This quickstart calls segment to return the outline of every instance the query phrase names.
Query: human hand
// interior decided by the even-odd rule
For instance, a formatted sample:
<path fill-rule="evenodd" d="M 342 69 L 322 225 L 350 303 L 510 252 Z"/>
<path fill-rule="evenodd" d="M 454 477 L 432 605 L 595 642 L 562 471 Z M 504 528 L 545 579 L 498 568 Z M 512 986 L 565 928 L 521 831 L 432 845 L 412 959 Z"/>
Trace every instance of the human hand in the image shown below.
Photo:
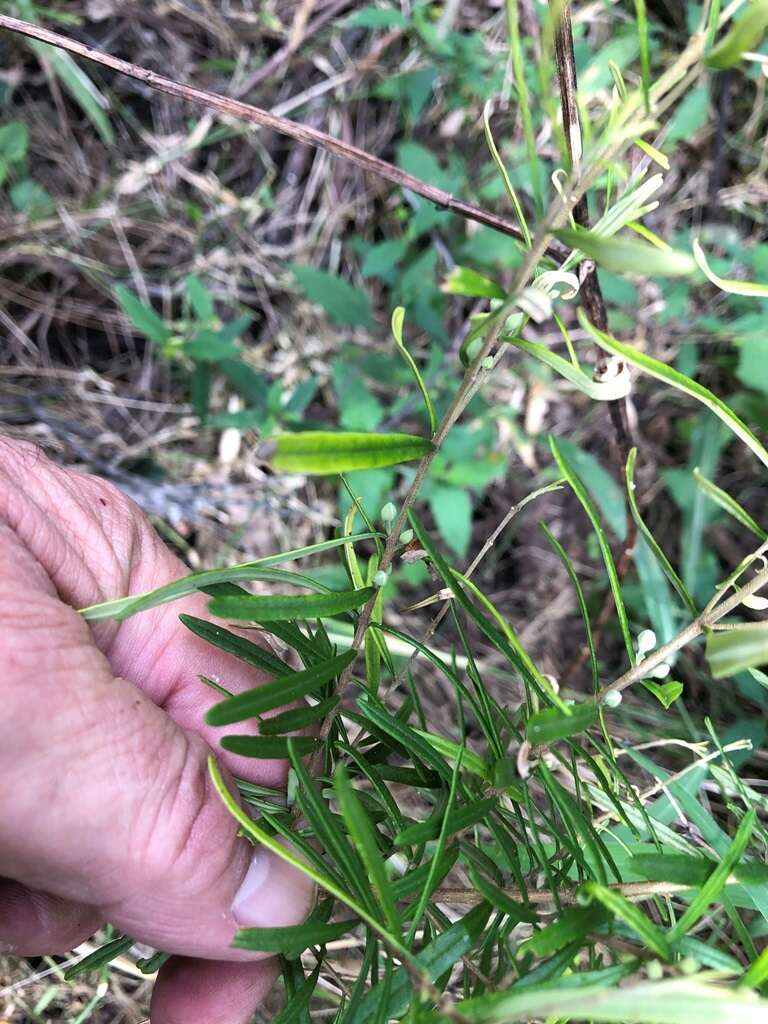
<path fill-rule="evenodd" d="M 219 698 L 199 682 L 199 674 L 218 678 L 234 693 L 263 681 L 255 671 L 190 634 L 177 619 L 180 612 L 208 617 L 202 594 L 144 612 L 123 622 L 86 623 L 75 609 L 120 596 L 152 589 L 187 573 L 182 563 L 166 548 L 138 507 L 108 482 L 58 468 L 32 446 L 0 439 L 0 949 L 27 956 L 70 950 L 107 920 L 139 941 L 174 954 L 160 970 L 152 997 L 152 1024 L 239 1024 L 247 1021 L 277 975 L 275 959 L 229 948 L 237 927 L 300 924 L 309 909 L 313 895 L 308 881 L 283 861 L 247 843 L 211 785 L 205 763 L 211 748 L 218 749 L 216 730 L 203 724 L 203 714 Z M 285 784 L 285 762 L 253 760 L 218 751 L 223 766 L 243 778 L 269 787 Z"/>

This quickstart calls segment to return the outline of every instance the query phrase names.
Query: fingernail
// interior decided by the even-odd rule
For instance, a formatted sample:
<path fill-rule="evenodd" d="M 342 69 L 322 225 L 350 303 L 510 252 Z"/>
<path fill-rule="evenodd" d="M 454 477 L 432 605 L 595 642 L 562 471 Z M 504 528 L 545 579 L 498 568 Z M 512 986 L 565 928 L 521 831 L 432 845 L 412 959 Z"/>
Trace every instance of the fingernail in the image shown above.
<path fill-rule="evenodd" d="M 232 914 L 237 924 L 242 927 L 275 927 L 295 925 L 303 922 L 311 909 L 314 896 L 314 885 L 305 875 L 281 858 L 262 847 L 256 849 L 245 876 L 233 900 Z"/>

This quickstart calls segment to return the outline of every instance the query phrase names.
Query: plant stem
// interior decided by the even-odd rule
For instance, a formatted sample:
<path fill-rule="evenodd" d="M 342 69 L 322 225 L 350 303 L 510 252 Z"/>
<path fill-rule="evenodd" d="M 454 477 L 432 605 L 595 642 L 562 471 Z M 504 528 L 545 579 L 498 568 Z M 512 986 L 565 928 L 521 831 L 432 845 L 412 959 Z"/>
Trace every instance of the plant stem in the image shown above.
<path fill-rule="evenodd" d="M 749 581 L 728 598 L 718 603 L 708 605 L 701 614 L 669 641 L 652 652 L 639 664 L 602 689 L 597 696 L 599 701 L 610 691 L 621 691 L 647 677 L 654 668 L 666 661 L 668 657 L 684 647 L 725 616 L 739 607 L 745 598 L 755 593 L 768 584 L 768 568 L 764 568 Z"/>

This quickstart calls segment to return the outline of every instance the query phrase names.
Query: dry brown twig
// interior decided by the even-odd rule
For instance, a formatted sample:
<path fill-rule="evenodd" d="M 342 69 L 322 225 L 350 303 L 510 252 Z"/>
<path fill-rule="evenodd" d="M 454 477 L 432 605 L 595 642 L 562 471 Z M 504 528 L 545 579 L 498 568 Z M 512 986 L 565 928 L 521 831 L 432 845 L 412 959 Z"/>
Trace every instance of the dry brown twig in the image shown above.
<path fill-rule="evenodd" d="M 386 180 L 398 187 L 410 190 L 436 205 L 460 216 L 521 240 L 524 235 L 517 224 L 486 210 L 459 199 L 444 190 L 432 185 L 365 151 L 319 130 L 238 100 L 170 79 L 149 69 L 121 59 L 35 24 L 0 14 L 0 27 L 60 48 L 70 53 L 95 62 L 136 80 L 154 89 L 228 116 L 275 131 L 310 146 L 324 150 L 363 170 Z M 567 250 L 557 241 L 548 241 L 544 252 L 558 259 L 567 254 Z"/>

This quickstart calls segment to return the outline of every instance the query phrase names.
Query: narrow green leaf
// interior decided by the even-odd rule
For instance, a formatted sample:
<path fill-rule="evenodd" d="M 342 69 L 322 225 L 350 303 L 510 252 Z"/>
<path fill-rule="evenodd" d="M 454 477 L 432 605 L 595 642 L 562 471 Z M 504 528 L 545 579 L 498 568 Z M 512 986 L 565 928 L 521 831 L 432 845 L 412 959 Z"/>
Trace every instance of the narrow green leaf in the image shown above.
<path fill-rule="evenodd" d="M 607 884 L 605 864 L 609 865 L 617 881 L 621 881 L 621 875 L 601 836 L 595 829 L 590 819 L 584 814 L 579 801 L 558 782 L 542 759 L 537 769 L 549 796 L 563 818 L 579 841 L 585 854 L 589 854 L 590 865 L 601 884 Z"/>
<path fill-rule="evenodd" d="M 635 492 L 634 472 L 637 454 L 637 449 L 633 447 L 629 453 L 625 469 L 625 474 L 628 504 L 633 519 L 655 558 L 665 575 L 685 604 L 693 617 L 698 616 L 698 610 L 690 593 L 669 561 L 663 550 L 641 516 L 637 503 Z"/>
<path fill-rule="evenodd" d="M 739 984 L 745 987 L 761 987 L 768 979 L 768 947 L 762 950 L 758 957 L 744 974 Z"/>
<path fill-rule="evenodd" d="M 309 922 L 296 926 L 245 928 L 236 933 L 233 943 L 234 948 L 245 949 L 262 952 L 280 953 L 293 959 L 310 946 L 322 945 L 341 937 L 359 924 L 359 919 L 352 918 L 335 923 Z"/>
<path fill-rule="evenodd" d="M 95 950 L 64 971 L 64 980 L 69 981 L 88 971 L 97 969 L 105 966 L 134 945 L 134 939 L 128 936 L 119 936 Z"/>
<path fill-rule="evenodd" d="M 452 740 L 423 730 L 414 730 L 440 753 L 449 760 L 454 762 L 461 758 L 461 769 L 476 775 L 485 781 L 489 780 L 489 768 L 486 762 L 478 755 Z"/>
<path fill-rule="evenodd" d="M 768 534 L 740 504 L 729 494 L 704 476 L 696 466 L 693 470 L 693 477 L 698 487 L 720 507 L 761 540 L 768 540 Z"/>
<path fill-rule="evenodd" d="M 555 230 L 554 235 L 566 245 L 585 254 L 607 270 L 617 274 L 637 274 L 645 277 L 652 276 L 672 277 L 690 275 L 696 270 L 696 262 L 689 254 L 667 248 L 663 249 L 634 238 L 609 237 L 581 228 Z"/>
<path fill-rule="evenodd" d="M 663 932 L 643 913 L 620 893 L 594 882 L 585 882 L 580 891 L 586 896 L 598 901 L 610 913 L 624 921 L 642 940 L 645 945 L 665 961 L 672 960 L 672 949 Z"/>
<path fill-rule="evenodd" d="M 181 622 L 196 635 L 219 649 L 231 654 L 247 664 L 273 675 L 284 676 L 292 671 L 288 665 L 265 648 L 235 634 L 221 626 L 186 614 L 179 615 Z"/>
<path fill-rule="evenodd" d="M 147 338 L 155 343 L 163 345 L 172 337 L 172 331 L 152 308 L 144 303 L 132 292 L 121 284 L 115 288 L 115 294 L 121 307 L 136 328 Z"/>
<path fill-rule="evenodd" d="M 751 623 L 740 628 L 729 629 L 725 631 L 709 631 L 706 640 L 706 657 L 713 677 L 719 679 L 728 677 L 750 668 L 754 668 L 768 663 L 768 623 Z"/>
<path fill-rule="evenodd" d="M 350 781 L 344 765 L 339 763 L 334 774 L 334 786 L 344 822 L 363 862 L 388 926 L 395 935 L 401 935 L 400 921 L 379 846 L 374 834 L 374 829 Z"/>
<path fill-rule="evenodd" d="M 431 436 L 435 433 L 438 425 L 437 416 L 433 402 L 416 363 L 405 345 L 403 338 L 403 326 L 405 311 L 403 307 L 397 307 L 392 314 L 391 328 L 396 344 L 403 358 L 413 374 L 425 405 L 430 425 Z"/>
<path fill-rule="evenodd" d="M 529 742 L 536 745 L 548 744 L 572 736 L 585 730 L 594 724 L 598 717 L 599 710 L 597 705 L 593 703 L 583 703 L 572 706 L 570 715 L 565 714 L 556 708 L 549 708 L 536 713 L 529 718 L 526 725 L 526 737 Z"/>
<path fill-rule="evenodd" d="M 571 987 L 556 983 L 550 986 L 541 985 L 516 993 L 516 985 L 507 991 L 456 1004 L 456 1011 L 463 1018 L 476 1024 L 506 1024 L 534 1020 L 588 1020 L 597 1024 L 676 1024 L 734 1024 L 764 1024 L 768 1014 L 768 1001 L 759 1000 L 750 992 L 723 987 L 692 979 L 673 979 L 659 982 L 644 981 L 619 987 L 596 984 L 583 987 Z"/>
<path fill-rule="evenodd" d="M 581 480 L 574 470 L 554 437 L 550 436 L 550 447 L 561 472 L 568 482 L 585 511 L 591 523 L 596 536 L 608 577 L 616 608 L 619 623 L 630 664 L 634 664 L 635 654 L 618 576 L 612 554 L 601 522 L 595 507 Z"/>
<path fill-rule="evenodd" d="M 704 62 L 708 67 L 717 70 L 730 68 L 739 62 L 745 52 L 756 50 L 760 45 L 768 27 L 768 0 L 754 0 L 749 6 L 733 23 L 726 35 L 705 55 Z"/>
<path fill-rule="evenodd" d="M 188 594 L 220 583 L 249 581 L 272 578 L 266 574 L 266 570 L 276 565 L 331 550 L 343 545 L 353 545 L 363 540 L 377 538 L 380 534 L 373 532 L 366 532 L 354 535 L 336 538 L 226 568 L 209 570 L 194 573 L 148 592 L 90 606 L 80 610 L 80 614 L 88 621 L 108 619 L 122 620 L 140 611 L 155 607 Z"/>
<path fill-rule="evenodd" d="M 298 756 L 304 756 L 313 752 L 318 749 L 320 743 L 317 739 L 306 737 L 269 737 L 242 735 L 230 735 L 222 737 L 221 744 L 222 748 L 230 752 L 244 756 L 259 759 L 288 759 L 288 741 L 293 742 Z"/>
<path fill-rule="evenodd" d="M 649 94 L 651 82 L 650 71 L 650 53 L 648 24 L 645 0 L 635 0 L 635 12 L 639 39 L 642 88 L 646 114 L 651 114 Z"/>
<path fill-rule="evenodd" d="M 574 942 L 582 940 L 589 933 L 596 929 L 606 918 L 604 910 L 596 904 L 585 908 L 575 907 L 566 909 L 557 920 L 537 931 L 519 945 L 519 954 L 531 953 L 538 958 L 548 957 Z"/>
<path fill-rule="evenodd" d="M 714 900 L 718 898 L 734 868 L 738 863 L 749 841 L 755 824 L 756 814 L 755 809 L 750 809 L 744 816 L 731 844 L 722 857 L 719 863 L 704 882 L 694 898 L 668 934 L 669 941 L 673 943 L 692 928 Z"/>
<path fill-rule="evenodd" d="M 433 446 L 428 439 L 414 435 L 399 433 L 371 433 L 308 431 L 294 434 L 281 434 L 272 438 L 270 443 L 275 449 L 270 461 L 274 469 L 281 472 L 327 475 L 389 466 L 422 458 L 431 451 Z"/>
<path fill-rule="evenodd" d="M 768 452 L 752 432 L 723 401 L 702 385 L 671 367 L 599 330 L 591 323 L 582 310 L 578 310 L 579 320 L 582 325 L 600 347 L 627 360 L 650 375 L 695 398 L 719 417 L 753 452 L 764 465 L 768 466 Z"/>
<path fill-rule="evenodd" d="M 259 733 L 264 736 L 281 735 L 293 732 L 307 727 L 323 720 L 339 703 L 339 697 L 333 696 L 315 705 L 288 710 L 276 716 L 264 719 L 260 722 Z"/>
<path fill-rule="evenodd" d="M 208 760 L 208 770 L 217 793 L 233 817 L 237 820 L 244 832 L 269 850 L 279 858 L 288 863 L 348 907 L 378 934 L 384 936 L 401 957 L 411 964 L 418 964 L 416 957 L 393 937 L 389 936 L 384 928 L 369 911 L 326 875 L 310 866 L 276 838 L 265 831 L 240 807 L 225 783 L 215 759 L 212 754 Z M 313 785 L 301 761 L 301 754 L 295 745 L 298 741 L 293 739 L 287 739 L 293 770 L 299 769 L 306 783 Z"/>
<path fill-rule="evenodd" d="M 498 804 L 497 798 L 486 798 L 458 808 L 449 813 L 446 835 L 451 835 L 471 827 L 484 820 L 487 816 Z M 423 821 L 407 827 L 396 836 L 393 843 L 399 847 L 419 844 L 437 838 L 440 834 L 445 815 L 441 809 L 440 812 Z"/>
<path fill-rule="evenodd" d="M 270 682 L 222 701 L 207 712 L 205 719 L 209 725 L 222 726 L 252 718 L 315 692 L 338 675 L 355 660 L 356 653 L 353 649 L 308 669 L 277 678 Z"/>
<path fill-rule="evenodd" d="M 369 587 L 359 590 L 326 594 L 300 595 L 230 595 L 213 598 L 209 603 L 210 613 L 220 618 L 263 622 L 321 618 L 360 608 L 376 593 L 375 588 Z"/>
<path fill-rule="evenodd" d="M 627 396 L 631 391 L 631 381 L 627 373 L 605 381 L 596 381 L 582 370 L 544 345 L 514 336 L 504 336 L 505 341 L 526 352 L 549 367 L 595 401 L 613 401 Z"/>
<path fill-rule="evenodd" d="M 319 961 L 311 974 L 307 976 L 303 984 L 293 992 L 286 1004 L 273 1020 L 271 1024 L 309 1024 L 310 1020 L 308 1007 L 316 988 L 322 965 Z"/>
<path fill-rule="evenodd" d="M 513 899 L 503 890 L 482 876 L 474 869 L 470 869 L 470 879 L 473 886 L 488 903 L 508 917 L 511 923 L 517 924 L 521 922 L 536 923 L 538 918 L 534 910 Z"/>
<path fill-rule="evenodd" d="M 694 238 L 692 246 L 695 262 L 711 283 L 727 293 L 748 297 L 755 297 L 764 298 L 768 297 L 768 284 L 757 283 L 738 279 L 723 278 L 714 273 L 708 264 L 706 256 L 698 240 Z"/>
<path fill-rule="evenodd" d="M 288 741 L 290 763 L 299 784 L 297 799 L 300 809 L 311 825 L 317 838 L 333 861 L 340 875 L 368 912 L 375 914 L 378 921 L 378 911 L 370 890 L 363 863 L 357 851 L 340 825 L 340 820 L 333 814 L 303 762 L 300 753 L 295 746 L 295 739 L 291 737 Z"/>

